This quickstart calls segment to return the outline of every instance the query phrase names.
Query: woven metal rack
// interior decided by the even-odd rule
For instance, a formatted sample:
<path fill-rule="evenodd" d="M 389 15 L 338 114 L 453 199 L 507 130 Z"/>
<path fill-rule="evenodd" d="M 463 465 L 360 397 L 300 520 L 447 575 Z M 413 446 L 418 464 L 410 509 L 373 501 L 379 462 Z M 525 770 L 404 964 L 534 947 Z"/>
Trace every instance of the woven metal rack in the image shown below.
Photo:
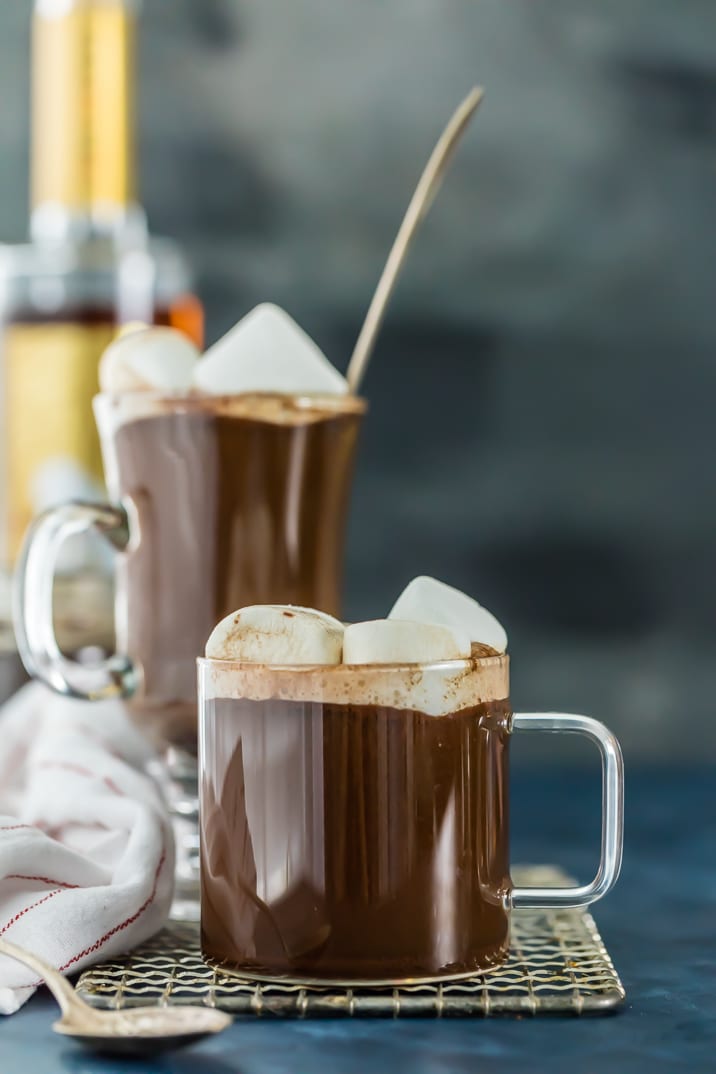
<path fill-rule="evenodd" d="M 226 972 L 200 955 L 198 925 L 175 922 L 126 957 L 98 965 L 83 974 L 76 989 L 92 1006 L 115 1009 L 146 1004 L 205 1004 L 237 1015 L 312 1016 L 404 1016 L 586 1014 L 606 1013 L 621 1004 L 626 994 L 590 914 L 579 911 L 521 911 L 512 912 L 510 954 L 503 965 L 468 979 L 440 984 L 420 984 L 391 988 L 306 987 L 286 981 L 280 984 L 259 983 Z M 570 881 L 558 870 L 545 866 L 514 869 L 514 880 L 521 885 L 558 885 Z"/>

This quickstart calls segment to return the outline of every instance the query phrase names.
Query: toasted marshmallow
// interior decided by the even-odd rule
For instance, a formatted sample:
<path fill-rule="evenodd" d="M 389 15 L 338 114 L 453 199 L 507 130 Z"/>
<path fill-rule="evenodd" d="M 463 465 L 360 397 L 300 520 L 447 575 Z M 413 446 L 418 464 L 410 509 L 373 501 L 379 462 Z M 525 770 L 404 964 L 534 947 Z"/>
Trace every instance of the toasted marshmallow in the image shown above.
<path fill-rule="evenodd" d="M 287 605 L 256 605 L 240 609 L 225 618 L 216 626 L 206 645 L 206 656 L 211 659 L 274 665 L 335 665 L 341 662 L 344 629 L 342 623 L 327 614 L 311 609 Z"/>
<path fill-rule="evenodd" d="M 344 394 L 348 391 L 347 381 L 331 364 L 314 342 L 287 313 L 273 304 L 265 303 L 256 307 L 231 330 L 208 350 L 196 366 L 193 382 L 200 390 L 215 395 L 226 395 L 243 393 Z"/>
<path fill-rule="evenodd" d="M 114 393 L 153 391 L 175 394 L 187 392 L 192 386 L 193 373 L 199 356 L 199 350 L 184 334 L 170 327 L 148 327 L 124 333 L 106 349 L 100 361 L 99 370 L 100 387 L 103 392 Z"/>
<path fill-rule="evenodd" d="M 343 663 L 348 664 L 382 664 L 431 663 L 468 657 L 471 652 L 471 639 L 463 632 L 443 626 L 413 621 L 390 619 L 369 621 L 350 625 L 345 628 L 343 644 Z"/>
<path fill-rule="evenodd" d="M 389 614 L 389 620 L 400 620 L 409 619 L 422 622 L 441 625 L 467 634 L 472 642 L 485 644 L 500 652 L 506 652 L 508 642 L 505 630 L 496 618 L 476 601 L 460 591 L 431 577 L 419 576 L 410 582 L 398 599 Z"/>

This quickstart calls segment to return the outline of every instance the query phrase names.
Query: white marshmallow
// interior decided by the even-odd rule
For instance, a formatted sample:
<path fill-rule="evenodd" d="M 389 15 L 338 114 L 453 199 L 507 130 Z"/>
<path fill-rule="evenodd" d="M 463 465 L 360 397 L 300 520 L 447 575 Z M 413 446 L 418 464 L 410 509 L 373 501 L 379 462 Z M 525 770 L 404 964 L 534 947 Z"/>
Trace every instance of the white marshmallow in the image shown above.
<path fill-rule="evenodd" d="M 206 645 L 206 656 L 211 659 L 279 665 L 335 665 L 341 661 L 344 628 L 342 623 L 330 616 L 316 610 L 286 605 L 257 605 L 240 609 L 225 618 L 216 626 Z"/>
<path fill-rule="evenodd" d="M 499 652 L 506 652 L 508 640 L 505 630 L 496 618 L 476 601 L 460 591 L 435 579 L 421 575 L 410 582 L 398 599 L 389 614 L 390 620 L 401 620 L 410 619 L 426 623 L 438 624 L 467 633 L 472 642 L 487 644 Z"/>
<path fill-rule="evenodd" d="M 99 365 L 100 386 L 103 392 L 116 393 L 148 391 L 157 391 L 173 394 L 188 392 L 192 385 L 193 374 L 199 355 L 198 349 L 184 334 L 170 327 L 148 327 L 127 332 L 114 341 L 105 351 Z"/>
<path fill-rule="evenodd" d="M 194 380 L 196 386 L 209 394 L 220 395 L 259 392 L 302 394 L 345 394 L 348 390 L 347 382 L 331 364 L 312 340 L 288 314 L 273 304 L 265 303 L 256 307 L 231 330 L 208 350 L 196 366 Z"/>
<path fill-rule="evenodd" d="M 370 621 L 350 625 L 345 628 L 343 644 L 343 663 L 348 664 L 382 664 L 431 663 L 468 657 L 472 651 L 470 637 L 462 631 L 442 626 L 420 622 L 391 619 Z"/>

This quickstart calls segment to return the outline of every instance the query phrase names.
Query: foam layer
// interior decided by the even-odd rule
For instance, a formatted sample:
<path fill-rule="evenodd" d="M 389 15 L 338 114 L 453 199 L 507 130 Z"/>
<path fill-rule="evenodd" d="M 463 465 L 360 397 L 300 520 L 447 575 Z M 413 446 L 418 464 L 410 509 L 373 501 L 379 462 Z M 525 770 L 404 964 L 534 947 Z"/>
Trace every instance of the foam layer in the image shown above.
<path fill-rule="evenodd" d="M 279 667 L 203 659 L 199 661 L 204 696 L 208 699 L 286 700 L 356 706 L 373 705 L 439 716 L 455 713 L 485 702 L 505 700 L 509 697 L 509 658 L 506 654 L 482 655 L 487 647 L 475 645 L 472 658 L 429 665 L 337 665 L 330 667 Z"/>
<path fill-rule="evenodd" d="M 247 420 L 282 426 L 296 426 L 312 424 L 347 414 L 363 414 L 366 409 L 365 401 L 354 396 L 314 395 L 299 396 L 277 393 L 254 393 L 226 396 L 208 396 L 198 392 L 172 396 L 156 392 L 106 393 L 97 394 L 94 400 L 95 413 L 104 435 L 112 435 L 125 424 L 152 417 L 181 414 L 206 414 Z"/>

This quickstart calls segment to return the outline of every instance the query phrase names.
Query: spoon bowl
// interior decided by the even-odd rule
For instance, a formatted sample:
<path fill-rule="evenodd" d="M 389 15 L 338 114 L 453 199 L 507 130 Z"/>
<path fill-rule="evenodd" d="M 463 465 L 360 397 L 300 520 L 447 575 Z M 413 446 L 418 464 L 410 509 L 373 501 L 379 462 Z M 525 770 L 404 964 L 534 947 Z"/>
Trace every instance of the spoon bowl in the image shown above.
<path fill-rule="evenodd" d="M 32 953 L 0 939 L 0 952 L 32 968 L 42 977 L 61 1007 L 62 1017 L 52 1026 L 55 1032 L 74 1039 L 80 1044 L 96 1052 L 120 1055 L 153 1055 L 191 1045 L 208 1036 L 223 1031 L 232 1023 L 232 1016 L 209 1007 L 197 1006 L 144 1006 L 104 1012 L 93 1008 L 79 997 L 69 983 L 52 967 Z"/>
<path fill-rule="evenodd" d="M 92 1017 L 78 1026 L 76 1019 L 63 1017 L 52 1026 L 56 1033 L 75 1038 L 77 1042 L 94 1051 L 115 1054 L 154 1054 L 189 1046 L 208 1036 L 227 1029 L 233 1020 L 228 1014 L 210 1008 L 196 1006 L 140 1007 L 117 1011 L 97 1011 L 88 1007 Z"/>

